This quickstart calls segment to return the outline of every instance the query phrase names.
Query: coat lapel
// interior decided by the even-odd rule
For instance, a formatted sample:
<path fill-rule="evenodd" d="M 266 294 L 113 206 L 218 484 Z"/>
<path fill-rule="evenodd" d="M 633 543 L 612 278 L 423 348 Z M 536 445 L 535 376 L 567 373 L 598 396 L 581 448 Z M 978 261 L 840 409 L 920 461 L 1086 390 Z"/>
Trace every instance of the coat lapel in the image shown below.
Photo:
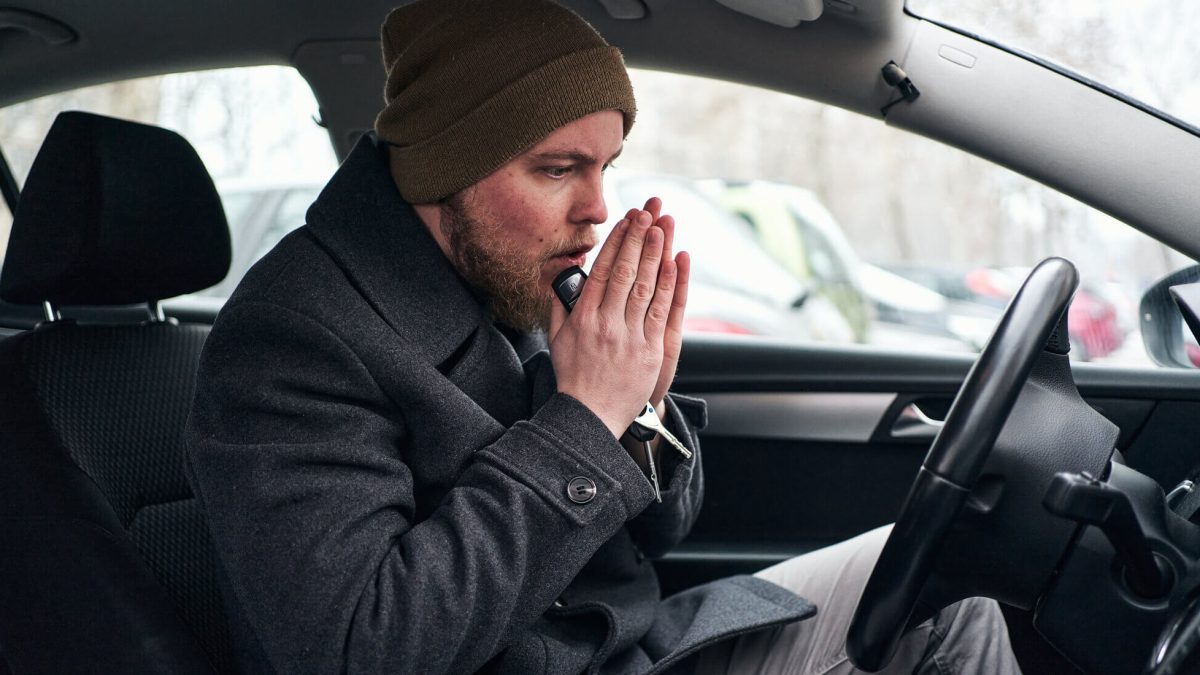
<path fill-rule="evenodd" d="M 481 306 L 465 286 L 410 205 L 401 198 L 387 170 L 386 149 L 371 133 L 363 136 L 306 214 L 310 230 L 346 273 L 352 283 L 396 333 L 426 362 L 439 366 L 460 347 L 479 326 L 484 315 Z"/>

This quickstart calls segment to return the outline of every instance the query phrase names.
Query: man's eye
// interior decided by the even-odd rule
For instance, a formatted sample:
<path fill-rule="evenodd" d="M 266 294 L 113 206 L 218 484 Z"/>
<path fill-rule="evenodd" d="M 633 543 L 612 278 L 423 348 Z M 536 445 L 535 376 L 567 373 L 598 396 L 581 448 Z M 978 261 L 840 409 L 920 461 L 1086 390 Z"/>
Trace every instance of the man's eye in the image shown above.
<path fill-rule="evenodd" d="M 542 170 L 548 175 L 553 178 L 564 178 L 570 173 L 571 167 L 547 167 Z"/>
<path fill-rule="evenodd" d="M 611 162 L 603 165 L 602 169 L 602 173 L 607 171 L 610 167 L 611 168 L 615 167 L 615 163 Z"/>

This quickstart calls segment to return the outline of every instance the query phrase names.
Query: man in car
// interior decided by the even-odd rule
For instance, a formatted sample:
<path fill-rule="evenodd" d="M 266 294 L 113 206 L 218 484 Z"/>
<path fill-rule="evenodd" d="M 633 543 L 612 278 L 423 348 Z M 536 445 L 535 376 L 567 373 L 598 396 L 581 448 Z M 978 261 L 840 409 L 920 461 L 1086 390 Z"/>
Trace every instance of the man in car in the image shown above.
<path fill-rule="evenodd" d="M 249 273 L 220 314 L 205 349 L 189 431 L 190 471 L 222 564 L 224 593 L 239 661 L 249 672 L 652 672 L 848 672 L 844 643 L 850 613 L 887 533 L 883 529 L 749 577 L 729 578 L 662 600 L 651 562 L 685 537 L 700 508 L 703 485 L 696 432 L 706 419 L 703 402 L 667 393 L 678 361 L 690 263 L 672 250 L 673 222 L 656 198 L 625 214 L 596 255 L 590 277 L 570 315 L 552 296 L 549 282 L 596 247 L 595 225 L 608 219 L 601 188 L 603 171 L 619 153 L 636 116 L 633 94 L 620 54 L 576 15 L 547 0 L 422 0 L 391 12 L 382 29 L 386 106 L 308 212 L 307 225 L 286 238 Z M 968 601 L 949 608 L 907 636 L 893 665 L 897 672 L 1015 672 L 1002 619 L 989 601 Z M 644 443 L 626 432 L 648 400 L 685 449 L 680 451 L 661 435 Z"/>

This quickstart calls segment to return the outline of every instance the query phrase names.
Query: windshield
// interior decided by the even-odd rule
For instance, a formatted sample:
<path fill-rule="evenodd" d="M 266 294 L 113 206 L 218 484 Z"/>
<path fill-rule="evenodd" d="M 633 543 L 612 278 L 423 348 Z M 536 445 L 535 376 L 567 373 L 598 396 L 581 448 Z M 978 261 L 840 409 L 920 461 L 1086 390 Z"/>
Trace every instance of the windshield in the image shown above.
<path fill-rule="evenodd" d="M 1194 31 L 1200 24 L 1200 2 L 1170 0 L 992 0 L 907 0 L 907 7 L 913 14 L 972 33 L 1050 61 L 1109 87 L 1195 127 L 1200 125 L 1200 53 L 1195 47 Z"/>

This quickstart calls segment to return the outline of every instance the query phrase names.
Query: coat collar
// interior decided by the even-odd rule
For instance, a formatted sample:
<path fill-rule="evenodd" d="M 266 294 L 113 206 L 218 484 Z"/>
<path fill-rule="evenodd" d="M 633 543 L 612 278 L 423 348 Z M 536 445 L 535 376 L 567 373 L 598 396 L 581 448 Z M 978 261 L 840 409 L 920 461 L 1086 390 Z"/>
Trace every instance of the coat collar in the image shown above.
<path fill-rule="evenodd" d="M 388 171 L 387 145 L 378 141 L 373 132 L 363 136 L 308 210 L 307 219 L 310 231 L 344 270 L 352 283 L 389 325 L 429 363 L 437 366 L 447 359 L 485 319 L 483 309 L 437 245 L 410 204 L 403 200 Z"/>

